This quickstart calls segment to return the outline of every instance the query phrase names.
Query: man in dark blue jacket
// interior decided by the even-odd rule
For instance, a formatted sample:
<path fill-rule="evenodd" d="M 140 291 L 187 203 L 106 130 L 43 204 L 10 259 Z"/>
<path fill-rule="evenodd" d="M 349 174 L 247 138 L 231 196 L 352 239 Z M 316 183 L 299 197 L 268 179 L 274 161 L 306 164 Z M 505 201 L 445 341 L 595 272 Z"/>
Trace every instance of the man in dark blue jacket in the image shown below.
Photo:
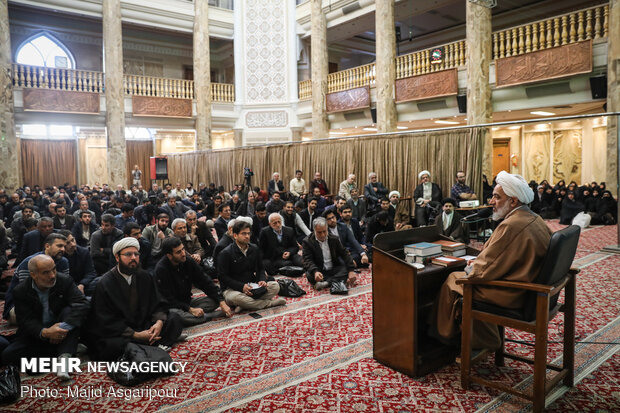
<path fill-rule="evenodd" d="M 333 210 L 324 211 L 323 217 L 327 220 L 328 230 L 330 234 L 338 237 L 344 247 L 348 250 L 351 255 L 351 257 L 355 263 L 356 267 L 367 266 L 369 261 L 366 252 L 355 238 L 353 234 L 346 225 L 337 221 L 337 218 Z"/>
<path fill-rule="evenodd" d="M 39 221 L 36 230 L 26 233 L 23 238 L 20 252 L 18 258 L 16 259 L 16 263 L 20 263 L 25 258 L 43 250 L 46 237 L 54 231 L 52 218 L 48 217 L 42 217 Z"/>
<path fill-rule="evenodd" d="M 80 291 L 87 296 L 92 296 L 97 282 L 97 276 L 91 256 L 88 249 L 77 245 L 76 241 L 71 232 L 67 230 L 62 230 L 58 232 L 66 237 L 66 242 L 64 256 L 69 261 L 69 273 L 71 277 Z"/>

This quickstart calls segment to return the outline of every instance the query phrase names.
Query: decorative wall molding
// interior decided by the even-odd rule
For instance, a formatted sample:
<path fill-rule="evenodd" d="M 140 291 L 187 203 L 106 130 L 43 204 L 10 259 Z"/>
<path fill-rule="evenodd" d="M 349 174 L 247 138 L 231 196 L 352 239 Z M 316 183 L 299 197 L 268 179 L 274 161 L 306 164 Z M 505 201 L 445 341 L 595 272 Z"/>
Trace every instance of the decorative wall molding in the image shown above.
<path fill-rule="evenodd" d="M 31 89 L 25 88 L 23 91 L 23 107 L 24 111 L 52 112 L 73 113 L 99 114 L 100 110 L 100 95 L 97 93 L 54 90 L 38 89 Z"/>
<path fill-rule="evenodd" d="M 370 89 L 368 85 L 364 87 L 361 87 L 338 92 L 326 94 L 326 109 L 327 113 L 339 112 L 370 107 Z"/>
<path fill-rule="evenodd" d="M 246 126 L 249 128 L 261 128 L 284 127 L 288 126 L 288 116 L 287 112 L 283 110 L 277 111 L 258 111 L 250 112 L 246 113 Z"/>
<path fill-rule="evenodd" d="M 583 73 L 588 73 L 592 71 L 592 40 L 570 44 L 553 48 L 496 60 L 496 87 L 503 87 L 559 78 L 570 76 Z"/>
<path fill-rule="evenodd" d="M 286 103 L 288 99 L 288 53 L 294 53 L 287 50 L 288 37 L 287 30 L 287 10 L 289 2 L 285 0 L 248 0 L 244 1 L 243 17 L 245 22 L 244 41 L 244 48 L 243 52 L 245 68 L 245 102 L 250 104 L 263 103 Z"/>
<path fill-rule="evenodd" d="M 458 92 L 458 79 L 457 68 L 395 80 L 395 85 L 396 103 L 445 96 L 456 95 Z"/>
<path fill-rule="evenodd" d="M 163 98 L 159 97 L 137 96 L 132 96 L 132 111 L 134 116 L 148 116 L 167 117 L 188 118 L 192 117 L 192 99 Z"/>

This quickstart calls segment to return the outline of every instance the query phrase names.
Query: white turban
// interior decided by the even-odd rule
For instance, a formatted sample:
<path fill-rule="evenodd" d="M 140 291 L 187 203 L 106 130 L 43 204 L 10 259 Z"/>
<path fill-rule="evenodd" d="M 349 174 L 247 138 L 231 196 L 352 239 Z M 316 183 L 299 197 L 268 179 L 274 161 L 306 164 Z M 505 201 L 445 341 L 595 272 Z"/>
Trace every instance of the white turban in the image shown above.
<path fill-rule="evenodd" d="M 507 196 L 512 197 L 516 197 L 521 203 L 528 204 L 532 202 L 534 198 L 534 194 L 527 182 L 523 177 L 517 174 L 511 174 L 504 171 L 500 171 L 496 178 L 497 184 L 501 186 Z"/>
<path fill-rule="evenodd" d="M 428 175 L 430 179 L 431 175 L 430 172 L 426 170 L 421 171 L 418 175 L 418 178 L 421 179 L 423 175 Z"/>
<path fill-rule="evenodd" d="M 390 198 L 394 195 L 397 195 L 398 199 L 399 197 L 400 199 L 401 195 L 398 191 L 394 190 L 389 193 L 388 199 L 392 199 Z"/>
<path fill-rule="evenodd" d="M 138 241 L 136 238 L 130 237 L 125 237 L 118 241 L 114 244 L 112 249 L 113 253 L 113 255 L 115 255 L 124 249 L 130 247 L 134 247 L 139 250 L 140 250 L 140 246 Z"/>

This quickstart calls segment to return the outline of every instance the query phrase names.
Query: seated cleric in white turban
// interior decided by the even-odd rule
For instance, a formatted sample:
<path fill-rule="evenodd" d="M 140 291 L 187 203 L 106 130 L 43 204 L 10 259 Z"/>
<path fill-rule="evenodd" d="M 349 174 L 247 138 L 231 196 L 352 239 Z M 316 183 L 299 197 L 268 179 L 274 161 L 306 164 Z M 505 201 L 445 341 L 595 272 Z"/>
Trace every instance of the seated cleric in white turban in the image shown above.
<path fill-rule="evenodd" d="M 477 257 L 464 272 L 453 272 L 445 281 L 435 302 L 429 334 L 448 344 L 457 344 L 460 334 L 460 326 L 457 321 L 460 317 L 460 311 L 455 304 L 463 292 L 462 286 L 456 284 L 456 279 L 466 277 L 490 280 L 504 280 L 516 282 L 532 282 L 538 274 L 550 240 L 551 232 L 541 217 L 530 210 L 527 204 L 533 200 L 533 192 L 523 177 L 502 171 L 498 175 L 490 204 L 493 208 L 493 219 L 501 221 Z M 503 290 L 478 287 L 474 291 L 474 300 L 487 302 L 502 307 L 515 309 L 523 307 L 524 293 L 514 290 Z M 472 348 L 495 350 L 501 345 L 498 327 L 493 324 L 476 321 L 473 329 Z"/>

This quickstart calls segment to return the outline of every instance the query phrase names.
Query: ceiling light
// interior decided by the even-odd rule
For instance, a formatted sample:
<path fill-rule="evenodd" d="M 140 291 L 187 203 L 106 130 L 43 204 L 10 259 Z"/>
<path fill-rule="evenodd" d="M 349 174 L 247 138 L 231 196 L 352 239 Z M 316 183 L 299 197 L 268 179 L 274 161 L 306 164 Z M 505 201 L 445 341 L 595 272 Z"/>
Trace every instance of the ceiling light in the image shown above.
<path fill-rule="evenodd" d="M 365 131 L 375 131 L 379 130 L 377 128 L 367 127 L 362 129 Z"/>
<path fill-rule="evenodd" d="M 401 130 L 405 130 L 409 129 L 408 127 L 404 126 L 397 126 L 397 129 Z"/>
<path fill-rule="evenodd" d="M 495 131 L 499 129 L 498 127 L 494 127 L 493 126 L 492 131 Z"/>
<path fill-rule="evenodd" d="M 514 126 L 510 126 L 509 129 L 514 129 L 512 130 L 519 129 L 521 128 L 521 126 L 516 125 Z"/>
<path fill-rule="evenodd" d="M 460 122 L 456 121 L 438 120 L 437 120 L 433 122 L 437 124 L 455 125 L 460 124 Z"/>
<path fill-rule="evenodd" d="M 555 114 L 555 113 L 543 111 L 533 111 L 529 113 L 531 114 L 541 116 L 554 116 Z"/>
<path fill-rule="evenodd" d="M 347 135 L 347 133 L 345 132 L 329 132 L 330 135 Z"/>

